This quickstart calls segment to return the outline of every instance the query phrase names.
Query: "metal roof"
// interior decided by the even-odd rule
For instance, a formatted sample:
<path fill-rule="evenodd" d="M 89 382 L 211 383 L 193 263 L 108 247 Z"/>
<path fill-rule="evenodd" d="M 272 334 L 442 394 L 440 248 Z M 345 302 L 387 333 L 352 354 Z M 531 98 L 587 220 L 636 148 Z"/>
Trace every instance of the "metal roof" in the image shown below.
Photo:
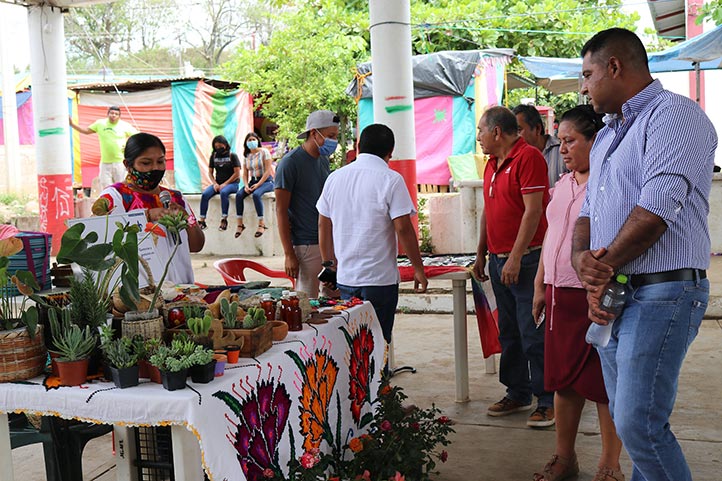
<path fill-rule="evenodd" d="M 687 19 L 685 7 L 685 0 L 648 0 L 647 3 L 649 7 L 656 31 L 660 36 L 676 38 L 682 40 L 686 39 L 686 21 Z"/>
<path fill-rule="evenodd" d="M 113 92 L 117 90 L 127 92 L 132 92 L 150 90 L 166 87 L 169 87 L 172 83 L 186 81 L 202 81 L 216 88 L 224 90 L 232 90 L 238 88 L 239 84 L 236 82 L 209 78 L 180 76 L 179 77 L 139 80 L 127 80 L 115 82 L 100 82 L 68 85 L 68 90 L 79 91 L 96 91 Z"/>

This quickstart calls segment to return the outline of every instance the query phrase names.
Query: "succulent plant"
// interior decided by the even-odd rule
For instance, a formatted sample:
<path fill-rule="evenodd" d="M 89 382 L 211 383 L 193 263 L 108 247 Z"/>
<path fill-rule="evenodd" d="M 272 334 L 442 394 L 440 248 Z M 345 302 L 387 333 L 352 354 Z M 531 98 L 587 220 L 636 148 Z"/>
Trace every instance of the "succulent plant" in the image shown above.
<path fill-rule="evenodd" d="M 230 302 L 225 298 L 220 299 L 220 308 L 223 319 L 224 327 L 229 328 L 236 328 L 238 323 L 237 317 L 238 313 L 238 308 L 239 306 L 237 301 Z"/>

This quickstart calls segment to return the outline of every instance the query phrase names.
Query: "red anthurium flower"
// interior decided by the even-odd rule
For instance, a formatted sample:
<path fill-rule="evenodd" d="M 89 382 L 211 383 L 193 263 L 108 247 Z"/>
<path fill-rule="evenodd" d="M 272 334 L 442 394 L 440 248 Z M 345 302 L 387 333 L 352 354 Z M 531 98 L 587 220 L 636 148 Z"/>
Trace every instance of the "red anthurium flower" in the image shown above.
<path fill-rule="evenodd" d="M 165 232 L 159 224 L 148 222 L 145 228 L 145 232 L 148 232 L 162 237 L 166 237 L 166 233 Z"/>

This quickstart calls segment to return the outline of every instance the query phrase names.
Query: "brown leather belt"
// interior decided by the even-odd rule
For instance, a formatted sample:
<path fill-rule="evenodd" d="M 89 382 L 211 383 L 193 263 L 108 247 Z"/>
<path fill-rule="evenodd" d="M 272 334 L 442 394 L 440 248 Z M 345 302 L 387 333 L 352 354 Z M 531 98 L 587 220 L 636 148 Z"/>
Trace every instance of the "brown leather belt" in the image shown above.
<path fill-rule="evenodd" d="M 680 269 L 648 274 L 639 274 L 629 276 L 629 282 L 634 287 L 639 287 L 645 285 L 667 282 L 680 281 L 690 281 L 700 279 L 705 279 L 707 276 L 705 270 L 699 269 L 686 268 L 684 269 Z"/>

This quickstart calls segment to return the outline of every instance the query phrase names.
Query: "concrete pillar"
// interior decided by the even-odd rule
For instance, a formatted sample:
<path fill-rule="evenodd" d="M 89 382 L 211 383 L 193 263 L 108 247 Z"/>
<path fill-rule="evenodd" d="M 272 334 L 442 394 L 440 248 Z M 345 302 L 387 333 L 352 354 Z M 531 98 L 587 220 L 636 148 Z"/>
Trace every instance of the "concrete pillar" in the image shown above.
<path fill-rule="evenodd" d="M 415 205 L 417 204 L 414 104 L 410 16 L 410 0 L 369 0 L 370 29 L 373 79 L 374 122 L 384 124 L 390 127 L 394 133 L 396 143 L 390 166 L 404 177 L 407 188 Z M 414 224 L 417 228 L 417 220 L 414 216 Z"/>
<path fill-rule="evenodd" d="M 699 14 L 699 10 L 703 2 L 696 0 L 685 0 L 686 18 L 686 41 L 703 33 L 703 25 L 697 25 L 696 21 Z M 698 68 L 688 73 L 689 79 L 689 86 L 690 98 L 696 101 L 703 110 L 705 109 L 705 79 L 704 72 Z"/>
<path fill-rule="evenodd" d="M 17 8 L 9 4 L 0 3 L 0 61 L 2 77 L 2 105 L 4 136 L 4 146 L 6 166 L 5 175 L 1 184 L 4 193 L 17 193 L 19 173 L 19 138 L 14 68 L 11 56 L 13 40 L 11 36 L 10 15 L 9 9 Z"/>
<path fill-rule="evenodd" d="M 33 101 L 39 200 L 40 229 L 49 232 L 53 235 L 52 253 L 56 254 L 59 248 L 61 236 L 65 229 L 64 221 L 73 217 L 73 206 L 67 96 L 66 65 L 63 19 L 61 9 L 47 4 L 28 6 L 28 13 Z"/>

